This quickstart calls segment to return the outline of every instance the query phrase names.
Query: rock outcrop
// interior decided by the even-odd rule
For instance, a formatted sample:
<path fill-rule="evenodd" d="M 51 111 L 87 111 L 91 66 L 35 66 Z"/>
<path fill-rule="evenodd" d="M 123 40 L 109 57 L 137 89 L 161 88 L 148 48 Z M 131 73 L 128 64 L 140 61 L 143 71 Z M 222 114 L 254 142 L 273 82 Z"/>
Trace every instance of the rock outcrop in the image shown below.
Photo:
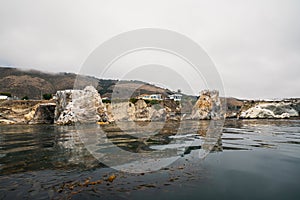
<path fill-rule="evenodd" d="M 78 123 L 88 123 L 105 122 L 109 120 L 107 114 L 106 109 L 97 90 L 92 86 L 88 86 L 82 90 L 70 90 L 58 91 L 56 94 L 56 102 L 55 119 L 55 123 L 62 125 L 68 125 Z"/>
<path fill-rule="evenodd" d="M 221 102 L 219 96 L 219 92 L 215 90 L 211 91 L 207 90 L 203 90 L 202 92 L 201 90 L 200 96 L 193 108 L 192 113 L 190 118 L 193 119 L 198 119 L 202 120 L 207 119 L 205 120 L 216 119 L 220 119 L 224 117 L 221 108 Z"/>
<path fill-rule="evenodd" d="M 8 100 L 6 101 L 1 103 L 0 106 L 0 124 L 49 124 L 53 123 L 54 119 L 54 112 L 56 104 L 51 101 L 25 100 Z"/>
<path fill-rule="evenodd" d="M 291 99 L 289 100 L 291 107 L 297 111 L 300 116 L 300 99 L 299 98 L 297 99 Z"/>
<path fill-rule="evenodd" d="M 28 124 L 53 124 L 54 122 L 54 116 L 56 104 L 54 103 L 40 103 L 33 107 L 33 108 L 28 114 L 24 115 L 24 117 Z"/>
<path fill-rule="evenodd" d="M 16 122 L 12 120 L 2 119 L 0 119 L 0 125 L 9 125 L 16 124 Z"/>
<path fill-rule="evenodd" d="M 124 102 L 108 104 L 107 106 L 108 114 L 108 118 L 112 121 L 139 121 L 143 122 L 150 121 L 164 121 L 166 116 L 166 109 L 160 104 L 151 105 L 146 103 L 145 100 L 139 99 L 138 101 L 134 103 L 130 102 Z"/>
<path fill-rule="evenodd" d="M 145 101 L 141 99 L 137 101 L 134 105 L 134 116 L 133 120 L 136 121 L 150 121 L 150 111 L 149 113 L 150 107 L 149 109 Z"/>
<path fill-rule="evenodd" d="M 298 117 L 299 115 L 298 111 L 294 109 L 292 103 L 290 102 L 257 102 L 259 103 L 255 103 L 252 105 L 245 105 L 245 106 L 242 110 L 239 116 L 239 118 L 245 119 L 246 118 L 252 119 L 267 118 L 276 118 L 280 119 L 294 117 Z"/>
<path fill-rule="evenodd" d="M 173 100 L 165 100 L 163 106 L 164 104 L 164 110 L 165 110 L 164 114 L 166 115 L 166 120 L 172 120 L 179 121 L 181 118 L 181 108 L 182 110 L 181 104 Z"/>
<path fill-rule="evenodd" d="M 122 121 L 136 121 L 140 122 L 159 121 L 167 121 L 174 120 L 179 121 L 184 119 L 205 120 L 211 120 L 222 119 L 226 116 L 227 118 L 258 119 L 264 118 L 269 119 L 278 119 L 294 117 L 299 117 L 300 107 L 300 99 L 298 98 L 273 101 L 265 101 L 239 100 L 232 98 L 220 98 L 218 91 L 213 91 L 205 90 L 201 92 L 199 98 L 194 105 L 195 99 L 186 106 L 186 101 L 178 102 L 171 100 L 166 100 L 155 102 L 150 102 L 140 99 L 135 102 L 126 102 L 118 100 L 117 102 L 103 104 L 100 96 L 97 90 L 92 86 L 88 86 L 82 90 L 68 90 L 56 91 L 55 100 L 45 101 L 47 100 L 9 100 L 1 101 L 0 106 L 0 124 L 49 124 L 54 123 L 62 125 L 66 125 L 78 123 L 88 123 Z M 228 108 L 226 115 L 224 105 Z"/>

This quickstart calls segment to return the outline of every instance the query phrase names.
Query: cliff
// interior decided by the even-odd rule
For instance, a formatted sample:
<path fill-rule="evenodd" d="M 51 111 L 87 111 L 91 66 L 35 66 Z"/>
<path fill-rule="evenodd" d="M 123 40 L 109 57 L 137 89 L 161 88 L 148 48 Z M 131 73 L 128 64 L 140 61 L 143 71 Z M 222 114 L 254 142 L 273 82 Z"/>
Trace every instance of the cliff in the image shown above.
<path fill-rule="evenodd" d="M 88 86 L 81 90 L 66 90 L 56 91 L 55 99 L 50 101 L 28 100 L 8 100 L 0 102 L 0 124 L 50 124 L 54 123 L 62 125 L 68 125 L 78 123 L 109 123 L 115 121 L 137 121 L 146 122 L 151 121 L 190 120 L 210 120 L 223 119 L 226 117 L 236 117 L 242 119 L 259 119 L 263 118 L 272 119 L 278 119 L 295 117 L 299 117 L 300 107 L 300 99 L 287 99 L 280 101 L 243 101 L 232 98 L 226 103 L 226 98 L 220 98 L 218 91 L 213 91 L 205 90 L 200 93 L 200 96 L 192 107 L 192 101 L 185 101 L 184 99 L 180 102 L 169 100 L 150 102 L 140 99 L 135 102 L 123 101 L 104 104 L 98 91 L 92 86 Z"/>
<path fill-rule="evenodd" d="M 180 120 L 181 108 L 180 104 L 177 104 L 176 102 L 168 100 L 159 102 L 155 104 L 148 103 L 144 100 L 140 99 L 134 103 L 130 102 L 122 102 L 118 103 L 106 104 L 108 114 L 110 121 L 144 121 L 142 122 L 151 121 L 159 121 L 176 120 Z"/>
<path fill-rule="evenodd" d="M 8 100 L 1 103 L 0 104 L 0 124 L 50 124 L 54 123 L 54 110 L 56 106 L 56 104 L 52 101 L 44 101 L 22 100 Z"/>

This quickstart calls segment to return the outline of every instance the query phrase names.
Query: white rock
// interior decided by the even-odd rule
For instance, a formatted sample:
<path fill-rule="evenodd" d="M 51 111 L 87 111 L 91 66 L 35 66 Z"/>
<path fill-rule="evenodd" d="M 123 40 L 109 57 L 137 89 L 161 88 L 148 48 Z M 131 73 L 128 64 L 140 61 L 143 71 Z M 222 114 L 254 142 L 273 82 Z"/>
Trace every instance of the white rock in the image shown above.
<path fill-rule="evenodd" d="M 267 102 L 269 103 L 259 103 L 252 107 L 244 111 L 242 111 L 239 117 L 242 118 L 248 118 L 252 119 L 257 118 L 286 118 L 295 117 L 299 116 L 299 114 L 296 110 L 292 108 L 290 103 L 286 103 L 282 102 L 278 103 L 274 102 L 275 103 L 271 103 Z"/>
<path fill-rule="evenodd" d="M 92 86 L 88 86 L 83 90 L 76 90 L 58 91 L 56 95 L 57 102 L 56 115 L 56 123 L 59 124 L 64 125 L 78 123 L 94 123 L 98 121 L 107 121 L 107 116 L 106 109 L 103 104 L 100 96 L 96 89 Z"/>

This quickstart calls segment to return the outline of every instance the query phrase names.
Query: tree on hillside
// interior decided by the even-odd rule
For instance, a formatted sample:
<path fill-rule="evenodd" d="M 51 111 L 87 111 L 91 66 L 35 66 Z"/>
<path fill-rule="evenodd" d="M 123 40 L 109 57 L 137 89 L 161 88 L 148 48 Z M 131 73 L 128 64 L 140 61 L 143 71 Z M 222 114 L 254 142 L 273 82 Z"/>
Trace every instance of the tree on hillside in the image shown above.
<path fill-rule="evenodd" d="M 43 95 L 43 99 L 46 100 L 50 100 L 52 98 L 52 94 L 46 94 L 48 93 L 44 94 Z"/>
<path fill-rule="evenodd" d="M 28 96 L 25 96 L 20 99 L 24 100 L 28 100 L 29 99 Z"/>
<path fill-rule="evenodd" d="M 8 97 L 11 97 L 11 93 L 7 92 L 0 92 L 0 95 L 4 95 Z"/>

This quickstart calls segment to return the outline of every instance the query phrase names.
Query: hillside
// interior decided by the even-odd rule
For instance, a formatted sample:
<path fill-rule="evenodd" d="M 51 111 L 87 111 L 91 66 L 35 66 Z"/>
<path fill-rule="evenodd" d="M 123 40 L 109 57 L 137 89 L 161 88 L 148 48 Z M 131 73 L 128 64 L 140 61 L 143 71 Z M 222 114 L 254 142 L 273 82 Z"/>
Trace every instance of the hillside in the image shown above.
<path fill-rule="evenodd" d="M 77 75 L 73 73 L 46 73 L 35 70 L 27 70 L 27 71 L 14 68 L 0 67 L 0 93 L 8 92 L 13 96 L 20 98 L 27 96 L 33 100 L 37 100 L 41 99 L 41 95 L 46 93 L 55 94 L 57 90 L 73 89 Z M 118 87 L 118 96 L 125 96 L 129 91 L 135 91 L 131 96 L 135 97 L 141 94 L 162 94 L 164 97 L 173 92 L 169 90 L 162 88 L 140 81 L 123 81 L 104 79 L 98 79 L 94 77 L 80 76 L 80 85 L 88 85 L 92 83 L 98 91 L 102 97 L 111 97 L 114 88 L 117 83 Z M 240 110 L 244 103 L 240 100 L 233 98 L 220 98 L 223 102 L 227 101 L 227 114 L 234 117 Z M 196 97 L 188 96 L 184 95 L 185 99 L 189 99 L 191 108 L 196 101 Z"/>
<path fill-rule="evenodd" d="M 27 96 L 31 99 L 41 99 L 41 95 L 48 93 L 54 94 L 59 90 L 72 89 L 74 86 L 74 82 L 76 79 L 77 75 L 73 73 L 46 73 L 35 70 L 21 70 L 16 68 L 0 67 L 0 92 L 9 92 L 13 96 L 20 98 Z M 151 94 L 157 93 L 168 94 L 172 91 L 165 89 L 161 88 L 150 84 L 139 81 L 122 81 L 118 83 L 118 80 L 99 79 L 92 77 L 81 76 L 79 81 L 83 81 L 83 85 L 87 85 L 90 83 L 96 83 L 96 88 L 101 95 L 110 97 L 114 87 L 116 83 L 125 91 L 131 88 L 136 88 L 139 83 L 143 85 L 132 95 L 136 95 L 144 93 Z"/>

